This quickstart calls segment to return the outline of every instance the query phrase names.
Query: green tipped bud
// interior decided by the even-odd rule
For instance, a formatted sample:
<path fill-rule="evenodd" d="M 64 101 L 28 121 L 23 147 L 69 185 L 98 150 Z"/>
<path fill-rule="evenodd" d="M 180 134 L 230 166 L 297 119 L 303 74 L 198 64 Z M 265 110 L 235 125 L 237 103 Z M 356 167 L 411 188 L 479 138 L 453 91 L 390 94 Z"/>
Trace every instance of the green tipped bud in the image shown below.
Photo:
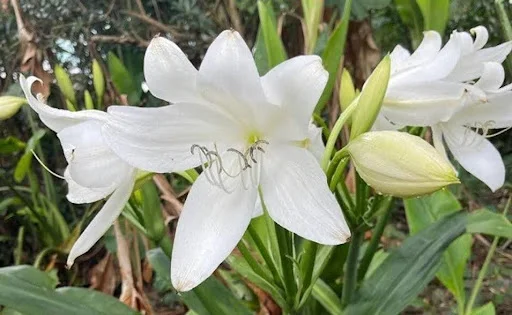
<path fill-rule="evenodd" d="M 390 75 L 391 60 L 388 54 L 379 64 L 370 76 L 364 86 L 359 97 L 358 105 L 352 116 L 351 140 L 370 129 L 374 123 L 380 111 L 387 88 Z"/>
<path fill-rule="evenodd" d="M 66 106 L 69 111 L 73 111 L 73 112 L 77 110 L 73 103 L 71 102 L 67 99 L 64 101 L 66 102 Z"/>
<path fill-rule="evenodd" d="M 346 147 L 358 173 L 364 181 L 379 193 L 402 197 L 412 197 L 431 193 L 451 184 L 460 183 L 451 164 L 436 151 L 431 145 L 421 138 L 407 133 L 395 131 L 366 132 L 350 142 Z"/>
<path fill-rule="evenodd" d="M 8 119 L 13 116 L 18 112 L 22 105 L 26 103 L 26 99 L 24 98 L 12 96 L 1 96 L 0 99 L 0 120 L 4 120 Z"/>
<path fill-rule="evenodd" d="M 356 92 L 354 84 L 351 76 L 348 70 L 344 68 L 342 72 L 341 79 L 340 89 L 339 94 L 339 101 L 342 111 L 346 110 L 346 109 L 352 102 L 356 97 Z"/>
<path fill-rule="evenodd" d="M 76 99 L 74 91 L 73 85 L 70 78 L 66 72 L 60 65 L 56 65 L 54 69 L 54 73 L 57 81 L 57 84 L 65 98 L 71 102 L 72 104 L 76 104 Z"/>
<path fill-rule="evenodd" d="M 85 90 L 84 93 L 84 98 L 85 108 L 89 110 L 94 109 L 94 105 L 92 97 L 88 90 Z"/>
<path fill-rule="evenodd" d="M 98 105 L 101 106 L 105 90 L 105 81 L 103 73 L 100 65 L 98 61 L 97 60 L 93 60 L 92 69 L 93 79 L 93 83 L 95 91 L 97 97 Z"/>

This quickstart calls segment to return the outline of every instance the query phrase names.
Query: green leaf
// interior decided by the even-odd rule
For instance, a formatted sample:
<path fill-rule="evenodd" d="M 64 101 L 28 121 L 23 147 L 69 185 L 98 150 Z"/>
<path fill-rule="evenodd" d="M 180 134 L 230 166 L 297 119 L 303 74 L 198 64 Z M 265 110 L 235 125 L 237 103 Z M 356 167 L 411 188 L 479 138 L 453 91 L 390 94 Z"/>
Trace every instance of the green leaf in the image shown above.
<path fill-rule="evenodd" d="M 21 182 L 25 177 L 30 168 L 33 156 L 31 151 L 35 149 L 35 147 L 40 140 L 45 134 L 45 130 L 40 129 L 34 133 L 27 143 L 25 148 L 25 152 L 21 158 L 19 159 L 14 172 L 14 178 L 17 183 Z"/>
<path fill-rule="evenodd" d="M 271 1 L 267 1 L 259 0 L 257 5 L 259 14 L 260 22 L 260 27 L 261 33 L 265 46 L 267 54 L 268 66 L 270 69 L 274 67 L 287 59 L 286 51 L 280 37 L 278 33 Z"/>
<path fill-rule="evenodd" d="M 467 231 L 470 233 L 479 233 L 503 237 L 511 239 L 512 237 L 512 223 L 508 221 L 506 217 L 500 214 L 492 212 L 486 209 L 482 209 L 477 211 L 470 214 L 468 218 L 468 222 Z"/>
<path fill-rule="evenodd" d="M 165 235 L 165 225 L 161 207 L 159 194 L 157 189 L 155 185 L 152 181 L 148 181 L 141 188 L 143 200 L 142 203 L 142 211 L 144 223 L 145 230 L 146 230 L 150 239 L 158 243 Z"/>
<path fill-rule="evenodd" d="M 342 314 L 342 307 L 340 298 L 336 294 L 322 279 L 318 279 L 313 287 L 312 294 L 315 299 L 331 314 L 335 315 Z"/>
<path fill-rule="evenodd" d="M 39 270 L 31 266 L 16 266 L 14 267 L 0 268 L 0 304 L 9 308 L 25 314 L 41 314 L 42 309 L 47 314 L 63 315 L 72 314 L 76 315 L 99 314 L 113 314 L 117 315 L 132 314 L 138 314 L 114 298 L 95 291 L 79 288 L 62 288 L 54 290 L 56 284 L 55 280 L 50 275 Z"/>
<path fill-rule="evenodd" d="M 490 302 L 476 309 L 473 309 L 471 313 L 471 315 L 495 315 L 496 313 L 495 308 L 492 302 Z"/>
<path fill-rule="evenodd" d="M 218 280 L 214 277 L 210 277 L 202 283 L 202 284 L 190 291 L 181 293 L 181 297 L 185 303 L 190 309 L 198 314 L 211 314 L 215 315 L 230 314 L 252 314 L 252 312 L 240 301 Z M 160 248 L 150 250 L 146 253 L 149 261 L 158 276 L 170 282 L 170 271 L 171 261 Z"/>
<path fill-rule="evenodd" d="M 92 97 L 89 91 L 87 90 L 85 90 L 84 93 L 84 98 L 85 108 L 89 110 L 95 109 L 94 108 L 94 103 L 92 99 Z"/>
<path fill-rule="evenodd" d="M 413 45 L 413 48 L 417 48 L 422 38 L 422 33 L 424 29 L 423 25 L 423 17 L 420 9 L 416 1 L 410 0 L 394 0 L 396 8 L 402 20 L 409 30 L 410 31 Z"/>
<path fill-rule="evenodd" d="M 324 90 L 317 104 L 314 113 L 320 114 L 331 97 L 341 59 L 344 54 L 345 45 L 350 15 L 350 8 L 353 0 L 346 0 L 345 6 L 341 20 L 335 28 L 328 40 L 326 47 L 322 55 L 323 64 L 329 75 L 328 81 Z"/>
<path fill-rule="evenodd" d="M 412 198 L 404 200 L 408 224 L 412 235 L 417 233 L 446 216 L 461 210 L 461 206 L 457 199 L 449 190 L 445 189 L 424 197 L 418 198 Z M 452 243 L 443 255 L 442 262 L 436 276 L 450 291 L 456 298 L 459 308 L 463 309 L 465 302 L 464 271 L 471 252 L 472 238 L 468 234 L 462 236 Z"/>
<path fill-rule="evenodd" d="M 424 31 L 433 30 L 438 32 L 443 35 L 449 18 L 450 0 L 416 0 L 417 3 L 422 13 L 424 22 Z"/>
<path fill-rule="evenodd" d="M 421 292 L 434 276 L 440 265 L 442 255 L 448 246 L 457 238 L 464 233 L 467 220 L 467 215 L 463 212 L 458 212 L 446 216 L 414 235 L 407 238 L 402 245 L 391 253 L 369 278 L 364 281 L 357 293 L 355 299 L 345 310 L 345 314 L 387 314 L 394 315 L 399 313 Z"/>
<path fill-rule="evenodd" d="M 0 154 L 10 154 L 18 152 L 24 149 L 26 145 L 24 142 L 17 138 L 12 136 L 8 136 L 8 137 L 0 139 Z"/>
<path fill-rule="evenodd" d="M 319 25 L 323 16 L 323 12 L 324 0 L 302 0 L 301 2 L 303 11 L 305 27 L 306 31 L 305 37 L 306 45 L 305 54 L 312 54 L 315 50 L 319 29 Z"/>
<path fill-rule="evenodd" d="M 76 104 L 76 99 L 74 90 L 73 85 L 69 76 L 64 69 L 60 65 L 56 65 L 54 69 L 54 74 L 56 78 L 57 82 L 57 84 L 59 87 L 66 100 L 69 100 L 72 104 Z"/>
<path fill-rule="evenodd" d="M 351 117 L 352 125 L 350 135 L 350 139 L 354 139 L 361 134 L 367 131 L 372 127 L 381 107 L 387 88 L 390 75 L 391 60 L 388 54 L 379 64 L 370 76 L 360 94 L 357 106 Z"/>
<path fill-rule="evenodd" d="M 136 84 L 132 76 L 124 65 L 121 61 L 116 55 L 109 51 L 107 59 L 108 66 L 111 76 L 112 81 L 117 90 L 122 94 L 127 95 L 128 101 L 131 105 L 138 103 L 140 99 L 141 91 L 141 87 Z"/>
<path fill-rule="evenodd" d="M 105 90 L 105 81 L 104 77 L 103 72 L 99 63 L 95 58 L 93 61 L 92 68 L 93 82 L 94 88 L 97 98 L 97 100 L 99 108 L 101 108 L 104 94 Z"/>

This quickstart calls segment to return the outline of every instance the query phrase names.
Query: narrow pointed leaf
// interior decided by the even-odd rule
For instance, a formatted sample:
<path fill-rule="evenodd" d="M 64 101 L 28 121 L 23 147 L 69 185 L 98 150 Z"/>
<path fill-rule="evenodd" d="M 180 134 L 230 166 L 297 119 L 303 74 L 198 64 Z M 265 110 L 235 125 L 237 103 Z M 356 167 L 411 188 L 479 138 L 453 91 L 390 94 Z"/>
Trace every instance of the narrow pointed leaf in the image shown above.
<path fill-rule="evenodd" d="M 470 233 L 479 233 L 497 236 L 512 239 L 512 223 L 508 221 L 506 217 L 500 214 L 492 212 L 486 209 L 481 209 L 470 214 L 468 218 L 468 222 L 467 231 Z"/>
<path fill-rule="evenodd" d="M 268 65 L 269 69 L 274 67 L 287 59 L 286 53 L 284 46 L 278 33 L 271 1 L 258 0 L 258 9 L 260 20 L 260 29 L 263 40 L 265 44 L 265 47 L 267 54 Z"/>

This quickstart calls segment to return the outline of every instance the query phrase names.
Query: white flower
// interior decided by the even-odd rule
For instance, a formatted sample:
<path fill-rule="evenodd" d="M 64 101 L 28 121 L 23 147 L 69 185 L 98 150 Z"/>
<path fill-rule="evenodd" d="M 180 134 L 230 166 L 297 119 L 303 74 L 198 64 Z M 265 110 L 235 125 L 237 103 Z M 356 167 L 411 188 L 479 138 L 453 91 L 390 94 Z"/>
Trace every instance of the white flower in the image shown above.
<path fill-rule="evenodd" d="M 512 49 L 512 42 L 507 42 L 495 47 L 483 48 L 489 36 L 485 27 L 479 26 L 470 31 L 476 35 L 474 41 L 468 32 L 454 32 L 445 46 L 441 49 L 442 41 L 441 36 L 436 31 L 428 31 L 424 33 L 424 39 L 412 55 L 400 45 L 396 46 L 391 55 L 391 76 L 379 119 L 377 129 L 398 129 L 403 126 L 429 126 L 440 121 L 446 121 L 456 112 L 462 108 L 467 92 L 474 92 L 470 81 L 481 77 L 485 62 L 503 62 Z"/>
<path fill-rule="evenodd" d="M 171 266 L 171 278 L 175 288 L 180 291 L 190 290 L 208 277 L 229 254 L 240 240 L 257 208 L 258 189 L 260 189 L 269 214 L 278 224 L 303 237 L 320 243 L 333 245 L 346 242 L 350 233 L 339 206 L 327 185 L 326 178 L 310 149 L 318 155 L 323 148 L 317 128 L 310 128 L 310 117 L 326 83 L 328 75 L 317 56 L 301 56 L 285 61 L 260 79 L 250 50 L 236 31 L 223 31 L 210 46 L 198 71 L 193 67 L 184 54 L 175 44 L 163 38 L 155 38 L 146 51 L 144 69 L 149 90 L 156 96 L 175 105 L 151 109 L 110 107 L 108 112 L 115 113 L 105 132 L 107 141 L 119 155 L 133 165 L 150 171 L 167 172 L 190 168 L 208 162 L 208 166 L 192 186 L 177 226 Z"/>
<path fill-rule="evenodd" d="M 425 32 L 424 39 L 416 51 L 412 54 L 400 46 L 396 47 L 391 55 L 392 62 L 391 77 L 381 112 L 373 128 L 377 130 L 398 129 L 404 126 L 432 126 L 434 145 L 446 158 L 443 137 L 454 157 L 465 169 L 481 180 L 494 191 L 503 185 L 505 174 L 504 164 L 496 148 L 486 139 L 489 135 L 489 129 L 506 128 L 512 126 L 510 102 L 512 85 L 501 87 L 504 80 L 504 72 L 501 64 L 512 50 L 512 41 L 494 47 L 484 48 L 488 38 L 488 33 L 485 27 L 479 26 L 471 30 L 475 38 L 466 32 L 454 32 L 445 46 L 441 50 L 441 36 L 433 31 Z"/>
<path fill-rule="evenodd" d="M 68 256 L 67 265 L 71 266 L 76 258 L 89 250 L 101 237 L 108 229 L 119 215 L 130 196 L 134 185 L 136 170 L 118 157 L 104 142 L 101 130 L 107 119 L 108 114 L 104 112 L 95 110 L 89 110 L 74 112 L 53 108 L 45 104 L 31 93 L 31 87 L 34 82 L 40 80 L 35 77 L 26 78 L 20 75 L 20 84 L 30 105 L 38 114 L 41 120 L 51 129 L 56 132 L 60 140 L 68 165 L 64 173 L 64 177 L 68 185 L 67 199 L 73 203 L 90 203 L 112 195 L 80 236 L 73 246 Z"/>
<path fill-rule="evenodd" d="M 442 140 L 443 138 L 454 157 L 465 169 L 483 182 L 493 191 L 497 190 L 504 184 L 505 176 L 505 167 L 499 152 L 487 138 L 492 136 L 490 129 L 511 128 L 512 122 L 512 86 L 501 87 L 505 77 L 504 68 L 498 63 L 490 62 L 484 64 L 483 74 L 474 85 L 473 90 L 480 90 L 474 96 L 468 96 L 466 100 L 467 104 L 447 121 L 432 125 L 432 131 L 434 144 L 439 151 L 446 156 L 444 145 Z"/>

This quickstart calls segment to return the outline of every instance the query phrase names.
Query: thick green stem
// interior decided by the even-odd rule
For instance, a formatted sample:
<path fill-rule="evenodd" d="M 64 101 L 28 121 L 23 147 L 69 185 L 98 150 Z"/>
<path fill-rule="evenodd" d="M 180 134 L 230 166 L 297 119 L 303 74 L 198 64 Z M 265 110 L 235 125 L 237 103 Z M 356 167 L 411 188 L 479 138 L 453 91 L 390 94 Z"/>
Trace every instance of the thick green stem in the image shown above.
<path fill-rule="evenodd" d="M 359 249 L 363 239 L 364 234 L 365 233 L 359 230 L 355 230 L 353 233 L 346 262 L 346 268 L 344 274 L 343 286 L 342 293 L 342 297 L 341 301 L 344 308 L 351 302 L 352 295 L 356 288 L 357 280 L 357 262 L 359 254 Z"/>
<path fill-rule="evenodd" d="M 359 98 L 358 96 L 341 114 L 338 118 L 333 128 L 327 141 L 326 147 L 321 163 L 322 168 L 325 172 L 328 169 L 329 161 L 332 155 L 336 141 L 343 127 L 347 121 L 351 116 L 357 106 Z"/>
<path fill-rule="evenodd" d="M 372 260 L 380 242 L 380 239 L 384 231 L 386 225 L 390 217 L 391 213 L 392 206 L 390 201 L 387 206 L 384 213 L 380 216 L 377 222 L 376 226 L 369 244 L 360 263 L 358 271 L 358 280 L 361 281 L 364 277 Z"/>
<path fill-rule="evenodd" d="M 331 191 L 335 190 L 338 183 L 343 180 L 344 171 L 347 165 L 349 160 L 345 159 L 346 160 L 341 161 L 336 168 L 336 169 L 330 180 L 329 187 Z"/>
<path fill-rule="evenodd" d="M 504 0 L 496 0 L 495 3 L 498 15 L 499 20 L 502 28 L 504 37 L 508 41 L 512 41 L 512 26 L 504 4 Z M 510 72 L 508 73 L 512 72 L 512 55 L 509 55 L 506 60 L 507 65 Z"/>
<path fill-rule="evenodd" d="M 169 237 L 168 236 L 164 236 L 160 241 L 158 245 L 169 258 L 173 257 L 172 256 L 172 243 Z"/>
<path fill-rule="evenodd" d="M 238 245 L 238 248 L 240 252 L 251 268 L 257 274 L 266 280 L 267 282 L 272 283 L 272 279 L 271 279 L 269 274 L 260 266 L 259 262 L 256 261 L 245 244 L 243 240 L 241 240 Z"/>
<path fill-rule="evenodd" d="M 495 237 L 492 243 L 488 253 L 483 264 L 473 288 L 471 295 L 466 308 L 465 315 L 471 315 L 472 311 L 476 298 L 479 292 L 488 269 L 490 263 L 498 244 L 500 237 Z M 512 197 L 509 198 L 505 207 L 502 215 L 505 217 L 511 205 Z"/>
<path fill-rule="evenodd" d="M 313 241 L 305 240 L 304 247 L 304 254 L 303 259 L 301 264 L 302 278 L 303 276 L 302 294 L 306 292 L 311 284 L 312 278 L 316 257 L 317 250 L 319 245 Z"/>
<path fill-rule="evenodd" d="M 291 245 L 291 234 L 282 227 L 275 223 L 275 228 L 279 249 L 281 260 L 281 264 L 288 304 L 292 308 L 297 289 L 294 274 L 293 264 L 292 260 L 293 256 Z"/>

